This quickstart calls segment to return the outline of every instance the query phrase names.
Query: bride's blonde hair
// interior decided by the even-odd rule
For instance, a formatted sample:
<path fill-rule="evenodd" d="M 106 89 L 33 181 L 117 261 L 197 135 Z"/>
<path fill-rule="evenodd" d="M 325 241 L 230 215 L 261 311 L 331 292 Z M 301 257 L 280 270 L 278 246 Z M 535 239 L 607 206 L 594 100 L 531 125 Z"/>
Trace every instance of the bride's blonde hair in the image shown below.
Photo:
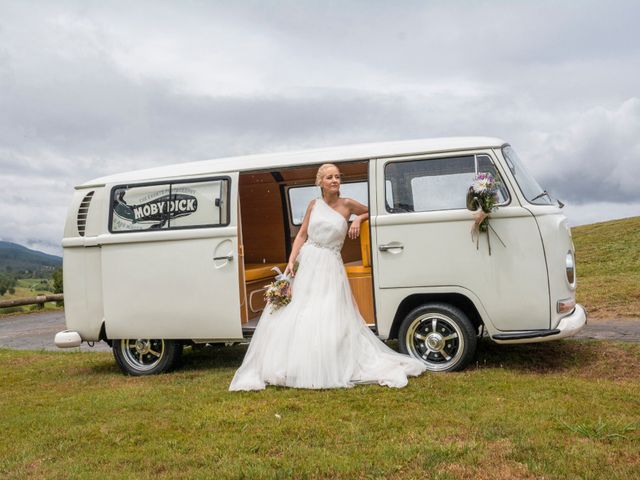
<path fill-rule="evenodd" d="M 334 164 L 330 163 L 325 163 L 320 166 L 317 172 L 316 176 L 316 180 L 315 182 L 316 186 L 320 186 L 323 178 L 325 174 L 326 170 L 332 167 L 337 169 L 340 174 L 340 171 L 338 167 Z M 321 191 L 324 197 L 324 193 L 321 186 Z"/>

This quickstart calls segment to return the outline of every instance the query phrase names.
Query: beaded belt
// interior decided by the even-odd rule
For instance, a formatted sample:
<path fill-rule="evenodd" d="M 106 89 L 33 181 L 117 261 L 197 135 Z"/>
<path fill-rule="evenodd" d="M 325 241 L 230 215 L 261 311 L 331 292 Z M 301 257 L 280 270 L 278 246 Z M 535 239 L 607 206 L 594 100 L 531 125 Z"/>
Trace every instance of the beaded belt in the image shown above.
<path fill-rule="evenodd" d="M 306 244 L 307 243 L 315 247 L 326 249 L 331 251 L 339 255 L 341 250 L 341 247 L 324 245 L 313 241 L 307 240 Z"/>

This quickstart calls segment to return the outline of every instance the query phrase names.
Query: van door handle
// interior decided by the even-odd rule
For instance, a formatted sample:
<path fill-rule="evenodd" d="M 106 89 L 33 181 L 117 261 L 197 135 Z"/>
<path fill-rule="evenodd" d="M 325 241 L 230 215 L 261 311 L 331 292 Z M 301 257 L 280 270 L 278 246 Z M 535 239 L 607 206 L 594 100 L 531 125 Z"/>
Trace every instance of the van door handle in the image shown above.
<path fill-rule="evenodd" d="M 402 244 L 398 243 L 392 243 L 388 244 L 382 244 L 378 246 L 379 251 L 383 252 L 396 249 L 402 250 L 404 247 Z"/>
<path fill-rule="evenodd" d="M 225 256 L 213 257 L 214 262 L 215 261 L 219 261 L 223 260 L 232 261 L 233 259 L 233 254 L 230 254 Z"/>

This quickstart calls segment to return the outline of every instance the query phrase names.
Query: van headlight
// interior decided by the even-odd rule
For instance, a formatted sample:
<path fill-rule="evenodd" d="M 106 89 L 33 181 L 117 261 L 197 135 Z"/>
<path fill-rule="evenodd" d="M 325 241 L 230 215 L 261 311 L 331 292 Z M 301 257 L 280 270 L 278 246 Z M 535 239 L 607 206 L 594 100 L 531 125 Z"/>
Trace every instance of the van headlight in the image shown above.
<path fill-rule="evenodd" d="M 575 286 L 576 279 L 575 270 L 575 258 L 573 253 L 570 249 L 566 255 L 565 259 L 566 265 L 566 276 L 569 284 L 573 289 Z"/>

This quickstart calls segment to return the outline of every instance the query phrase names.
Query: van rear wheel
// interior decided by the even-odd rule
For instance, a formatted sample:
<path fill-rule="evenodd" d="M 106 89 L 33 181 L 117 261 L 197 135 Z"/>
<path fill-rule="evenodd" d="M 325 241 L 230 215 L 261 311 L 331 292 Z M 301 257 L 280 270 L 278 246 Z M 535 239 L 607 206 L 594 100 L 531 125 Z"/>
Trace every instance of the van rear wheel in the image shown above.
<path fill-rule="evenodd" d="M 412 356 L 420 360 L 427 365 L 428 370 L 436 372 L 447 372 L 461 370 L 472 360 L 475 354 L 477 342 L 476 333 L 472 323 L 463 311 L 449 304 L 434 303 L 422 305 L 411 311 L 405 318 L 400 326 L 398 338 L 401 352 Z"/>
<path fill-rule="evenodd" d="M 152 375 L 168 371 L 176 364 L 180 357 L 182 352 L 182 344 L 173 340 L 153 339 L 121 339 L 112 341 L 112 348 L 115 360 L 124 373 L 135 376 Z"/>

